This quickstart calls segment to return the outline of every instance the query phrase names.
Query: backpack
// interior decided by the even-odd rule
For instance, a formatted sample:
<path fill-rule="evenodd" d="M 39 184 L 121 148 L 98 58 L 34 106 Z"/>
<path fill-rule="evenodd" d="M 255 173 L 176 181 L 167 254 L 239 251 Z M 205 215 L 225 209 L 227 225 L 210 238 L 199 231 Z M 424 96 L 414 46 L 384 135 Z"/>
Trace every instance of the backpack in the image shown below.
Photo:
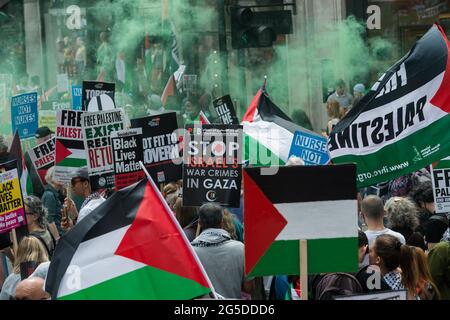
<path fill-rule="evenodd" d="M 346 295 L 359 294 L 364 292 L 358 280 L 354 276 L 347 273 L 331 273 L 324 276 L 319 280 L 315 286 L 314 293 L 315 300 L 332 300 L 334 296 Z"/>

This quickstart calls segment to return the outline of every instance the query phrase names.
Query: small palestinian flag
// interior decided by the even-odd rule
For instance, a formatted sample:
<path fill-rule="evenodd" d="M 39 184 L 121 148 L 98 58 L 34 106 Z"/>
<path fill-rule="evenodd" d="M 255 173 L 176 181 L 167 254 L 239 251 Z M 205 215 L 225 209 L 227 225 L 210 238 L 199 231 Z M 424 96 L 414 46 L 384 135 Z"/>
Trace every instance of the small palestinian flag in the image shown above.
<path fill-rule="evenodd" d="M 337 166 L 302 166 L 280 167 L 276 175 L 264 175 L 260 168 L 246 168 L 244 172 L 244 220 L 246 273 L 252 276 L 260 276 L 281 274 L 294 275 L 299 274 L 299 240 L 307 240 L 308 264 L 308 273 L 345 272 L 356 272 L 358 267 L 357 242 L 358 229 L 357 220 L 357 196 L 355 175 L 356 169 L 354 165 L 339 165 Z"/>
<path fill-rule="evenodd" d="M 86 154 L 81 127 L 81 119 L 82 111 L 70 110 L 57 110 L 57 117 L 56 144 L 55 153 L 56 151 L 55 167 L 55 179 L 62 184 L 68 184 L 71 178 L 71 174 L 79 168 L 87 166 Z"/>
<path fill-rule="evenodd" d="M 117 192 L 80 222 L 60 239 L 50 265 L 46 282 L 46 291 L 51 293 L 53 299 L 79 300 L 90 299 L 124 300 L 133 299 L 141 300 L 152 299 L 162 300 L 169 299 L 190 299 L 204 295 L 211 291 L 208 278 L 188 241 L 154 184 L 150 184 L 146 179 L 138 183 Z"/>
<path fill-rule="evenodd" d="M 243 159 L 253 166 L 285 165 L 289 157 L 289 153 L 294 135 L 296 131 L 305 132 L 315 135 L 318 135 L 297 125 L 277 106 L 271 101 L 265 90 L 261 87 L 251 102 L 242 120 L 244 136 L 244 150 Z"/>
<path fill-rule="evenodd" d="M 439 25 L 434 25 L 414 46 L 409 53 L 386 72 L 374 85 L 371 90 L 334 128 L 329 137 L 328 148 L 333 163 L 357 163 L 357 187 L 363 187 L 394 179 L 400 176 L 416 171 L 450 155 L 450 44 L 444 31 Z"/>

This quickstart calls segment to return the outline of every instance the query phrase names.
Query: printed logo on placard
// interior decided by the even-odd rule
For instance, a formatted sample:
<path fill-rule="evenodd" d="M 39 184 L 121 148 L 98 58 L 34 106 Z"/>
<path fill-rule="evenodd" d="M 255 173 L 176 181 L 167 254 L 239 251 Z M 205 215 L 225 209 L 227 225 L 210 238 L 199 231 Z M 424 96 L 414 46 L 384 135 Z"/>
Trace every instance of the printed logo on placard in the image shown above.
<path fill-rule="evenodd" d="M 217 197 L 216 191 L 215 190 L 211 190 L 206 193 L 206 199 L 211 202 L 212 202 L 216 201 Z"/>
<path fill-rule="evenodd" d="M 100 187 L 104 187 L 106 184 L 106 179 L 104 177 L 100 177 L 98 181 L 98 183 Z"/>
<path fill-rule="evenodd" d="M 165 178 L 164 171 L 161 171 L 157 173 L 157 181 L 160 182 L 164 182 L 165 180 Z"/>
<path fill-rule="evenodd" d="M 154 127 L 159 126 L 160 122 L 160 118 L 156 118 L 152 119 L 152 120 L 148 122 L 148 124 L 150 127 Z"/>

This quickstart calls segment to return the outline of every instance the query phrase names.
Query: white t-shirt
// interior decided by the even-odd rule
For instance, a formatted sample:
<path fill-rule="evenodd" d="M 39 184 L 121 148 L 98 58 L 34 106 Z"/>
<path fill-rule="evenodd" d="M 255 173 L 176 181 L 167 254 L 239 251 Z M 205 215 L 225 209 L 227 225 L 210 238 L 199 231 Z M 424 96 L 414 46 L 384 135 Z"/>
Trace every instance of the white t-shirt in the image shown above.
<path fill-rule="evenodd" d="M 369 230 L 365 231 L 366 237 L 367 235 L 369 248 L 370 249 L 372 245 L 378 236 L 386 234 L 391 235 L 397 238 L 402 244 L 406 243 L 405 239 L 403 235 L 388 228 L 384 228 L 386 229 L 373 231 Z M 363 261 L 362 265 L 369 265 L 369 259 L 368 254 L 366 254 Z"/>

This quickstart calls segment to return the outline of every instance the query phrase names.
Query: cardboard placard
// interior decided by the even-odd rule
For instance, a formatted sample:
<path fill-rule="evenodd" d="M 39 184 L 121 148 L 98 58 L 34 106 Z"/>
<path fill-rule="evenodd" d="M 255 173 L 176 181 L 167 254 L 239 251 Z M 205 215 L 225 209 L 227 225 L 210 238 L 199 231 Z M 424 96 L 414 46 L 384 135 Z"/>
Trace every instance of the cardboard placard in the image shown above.
<path fill-rule="evenodd" d="M 113 151 L 115 180 L 115 189 L 117 191 L 134 183 L 139 181 L 146 176 L 140 166 L 139 162 L 143 160 L 142 133 L 142 128 L 137 128 L 135 129 L 131 129 L 113 132 L 111 135 L 111 142 Z"/>
<path fill-rule="evenodd" d="M 107 110 L 103 108 L 103 101 L 98 101 L 96 105 L 97 106 L 97 110 L 92 109 L 88 110 L 88 106 L 91 100 L 98 97 L 102 95 L 107 95 L 114 104 L 115 85 L 116 84 L 112 83 L 93 81 L 83 81 L 82 90 L 82 111 L 97 111 Z"/>
<path fill-rule="evenodd" d="M 12 130 L 13 134 L 17 130 L 19 131 L 19 135 L 21 139 L 27 138 L 34 137 L 35 133 L 38 128 L 38 107 L 37 92 L 27 93 L 14 96 L 11 99 L 11 108 Z"/>
<path fill-rule="evenodd" d="M 223 124 L 239 124 L 239 120 L 237 118 L 235 109 L 232 101 L 230 95 L 226 95 L 222 97 L 214 100 L 213 103 L 215 109 L 220 119 Z"/>
<path fill-rule="evenodd" d="M 187 126 L 187 133 L 184 138 L 183 185 L 183 206 L 200 206 L 204 203 L 209 202 L 214 202 L 226 207 L 238 208 L 240 205 L 240 199 L 242 172 L 241 156 L 240 155 L 242 143 L 242 126 L 238 125 L 205 125 L 201 126 Z"/>
<path fill-rule="evenodd" d="M 110 136 L 113 131 L 123 130 L 125 126 L 125 118 L 123 109 L 117 109 L 110 111 L 90 112 L 81 114 L 82 132 L 84 139 L 84 145 L 87 152 L 87 162 L 91 185 L 94 190 L 114 187 L 114 164 Z"/>
<path fill-rule="evenodd" d="M 289 157 L 296 156 L 302 159 L 305 163 L 305 165 L 324 165 L 328 163 L 330 159 L 327 149 L 327 142 L 326 138 L 304 132 L 296 131 L 290 148 Z"/>
<path fill-rule="evenodd" d="M 174 181 L 181 179 L 182 175 L 182 170 L 179 146 L 179 136 L 174 132 L 178 129 L 176 113 L 172 112 L 148 117 L 130 120 L 132 128 L 142 128 L 143 141 L 143 162 L 152 177 L 156 183 L 162 183 Z"/>

